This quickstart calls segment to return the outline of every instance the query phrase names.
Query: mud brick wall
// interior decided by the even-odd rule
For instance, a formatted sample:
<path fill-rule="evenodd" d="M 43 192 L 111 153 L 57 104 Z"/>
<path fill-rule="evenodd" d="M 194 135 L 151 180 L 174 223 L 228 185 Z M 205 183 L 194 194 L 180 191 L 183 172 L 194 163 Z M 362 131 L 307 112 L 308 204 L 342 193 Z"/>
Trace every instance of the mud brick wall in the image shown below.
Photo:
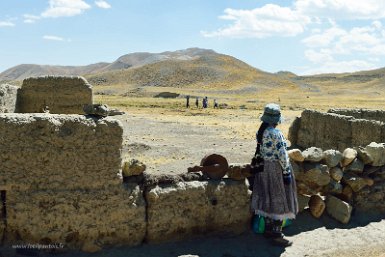
<path fill-rule="evenodd" d="M 0 185 L 6 185 L 13 190 L 38 190 L 53 189 L 57 190 L 80 189 L 93 189 L 121 183 L 117 176 L 121 165 L 121 150 L 123 129 L 120 122 L 111 118 L 97 119 L 81 115 L 21 114 L 14 114 L 0 114 Z"/>
<path fill-rule="evenodd" d="M 385 142 L 385 123 L 377 121 L 371 120 L 359 119 L 355 119 L 357 120 L 352 120 L 351 124 L 352 128 L 352 141 L 351 145 L 354 146 L 361 146 L 366 145 L 372 142 Z"/>
<path fill-rule="evenodd" d="M 249 229 L 250 220 L 251 216 L 250 211 L 250 192 L 244 180 L 238 181 L 227 179 L 219 181 L 212 180 L 206 181 L 197 181 L 179 182 L 174 184 L 158 185 L 146 191 L 145 195 L 148 206 L 147 214 L 148 219 L 147 234 L 146 241 L 152 243 L 186 238 L 198 233 L 217 232 L 222 232 L 241 233 Z"/>
<path fill-rule="evenodd" d="M 0 114 L 0 189 L 6 192 L 6 206 L 7 210 L 6 227 L 0 226 L 1 233 L 5 233 L 5 243 L 61 243 L 70 248 L 81 248 L 86 244 L 113 245 L 137 245 L 143 241 L 146 229 L 144 197 L 138 184 L 123 184 L 119 174 L 121 166 L 122 126 L 120 122 L 110 118 L 100 119 L 79 115 L 39 114 L 18 114 Z"/>
<path fill-rule="evenodd" d="M 351 127 L 350 120 L 353 118 L 334 114 L 328 114 L 310 110 L 306 110 L 302 112 L 299 128 L 297 132 L 297 139 L 296 144 L 304 148 L 314 146 L 326 149 L 330 148 L 333 149 L 343 149 L 351 144 Z"/>
<path fill-rule="evenodd" d="M 86 244 L 97 244 L 101 246 L 116 245 L 137 245 L 143 242 L 146 230 L 145 215 L 145 203 L 138 185 L 120 185 L 102 189 L 83 190 L 79 189 L 71 190 L 59 190 L 12 191 L 7 194 L 7 232 L 6 243 L 12 244 L 23 243 L 61 243 L 67 248 L 81 249 Z"/>
<path fill-rule="evenodd" d="M 329 112 L 327 113 L 334 113 L 347 116 L 351 116 L 357 119 L 361 119 L 372 120 L 376 121 L 385 122 L 385 111 L 383 110 L 379 110 L 359 109 L 331 109 L 327 111 Z"/>
<path fill-rule="evenodd" d="M 44 77 L 28 78 L 24 80 L 18 96 L 18 103 L 17 112 L 24 113 L 42 113 L 44 107 L 48 105 L 50 113 L 59 114 L 84 114 L 83 107 L 86 104 L 92 104 L 92 86 L 82 77 L 64 77 L 48 76 Z"/>
<path fill-rule="evenodd" d="M 18 87 L 6 84 L 1 84 L 0 87 L 0 113 L 12 113 L 16 112 L 16 106 L 18 90 L 19 89 Z"/>
<path fill-rule="evenodd" d="M 335 149 L 342 150 L 348 147 L 367 145 L 372 142 L 385 142 L 385 124 L 380 121 L 373 120 L 357 119 L 352 116 L 347 116 L 334 113 L 324 113 L 312 110 L 305 110 L 302 113 L 300 118 L 295 120 L 289 130 L 289 139 L 292 143 L 292 144 L 302 148 L 307 148 L 313 146 L 325 149 Z"/>

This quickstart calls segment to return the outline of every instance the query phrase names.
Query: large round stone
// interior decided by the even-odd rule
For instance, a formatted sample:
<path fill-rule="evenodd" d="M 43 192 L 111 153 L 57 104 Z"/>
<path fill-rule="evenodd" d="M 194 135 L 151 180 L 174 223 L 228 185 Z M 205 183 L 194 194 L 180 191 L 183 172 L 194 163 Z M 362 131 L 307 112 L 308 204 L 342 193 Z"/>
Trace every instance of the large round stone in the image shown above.
<path fill-rule="evenodd" d="M 351 148 L 346 148 L 348 149 L 345 149 L 342 155 L 343 155 L 343 157 L 341 161 L 341 166 L 344 167 L 348 166 L 357 156 L 357 151 Z"/>

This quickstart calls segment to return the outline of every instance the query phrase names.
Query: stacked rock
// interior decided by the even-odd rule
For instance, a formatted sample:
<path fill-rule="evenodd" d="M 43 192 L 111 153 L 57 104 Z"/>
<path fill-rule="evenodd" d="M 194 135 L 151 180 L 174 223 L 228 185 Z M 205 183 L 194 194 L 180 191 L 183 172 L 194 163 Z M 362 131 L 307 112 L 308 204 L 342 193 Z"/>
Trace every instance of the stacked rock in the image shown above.
<path fill-rule="evenodd" d="M 313 216 L 319 218 L 323 213 L 325 209 L 330 216 L 343 223 L 348 223 L 350 218 L 353 207 L 365 210 L 376 209 L 385 210 L 385 143 L 379 144 L 373 142 L 365 147 L 347 148 L 342 153 L 336 150 L 329 150 L 323 151 L 321 148 L 311 147 L 303 151 L 295 149 L 289 151 L 289 155 L 297 183 L 299 201 L 301 210 L 309 207 L 310 212 Z"/>

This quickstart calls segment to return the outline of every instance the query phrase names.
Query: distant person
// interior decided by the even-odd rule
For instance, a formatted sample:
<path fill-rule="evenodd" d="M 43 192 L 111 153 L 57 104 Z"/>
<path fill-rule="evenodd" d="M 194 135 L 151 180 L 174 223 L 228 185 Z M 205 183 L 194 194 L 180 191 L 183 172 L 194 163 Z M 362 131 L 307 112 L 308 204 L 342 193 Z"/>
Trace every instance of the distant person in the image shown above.
<path fill-rule="evenodd" d="M 208 106 L 208 100 L 207 96 L 203 98 L 203 103 L 202 101 L 203 107 L 203 108 L 207 108 Z"/>
<path fill-rule="evenodd" d="M 200 98 L 196 97 L 196 100 L 195 103 L 197 109 L 199 106 L 199 99 Z"/>
<path fill-rule="evenodd" d="M 216 99 L 214 99 L 214 107 L 215 109 L 218 108 L 218 103 Z"/>
<path fill-rule="evenodd" d="M 206 98 L 205 96 L 202 100 L 202 106 L 203 108 L 207 108 L 207 105 Z"/>
<path fill-rule="evenodd" d="M 282 232 L 282 224 L 284 219 L 294 219 L 298 211 L 298 206 L 296 188 L 296 184 L 292 168 L 289 160 L 285 138 L 280 130 L 276 128 L 281 121 L 281 115 L 280 106 L 276 104 L 266 104 L 264 112 L 261 118 L 262 123 L 259 128 L 256 136 L 260 151 L 261 156 L 264 162 L 264 167 L 262 171 L 255 174 L 252 196 L 251 207 L 254 214 L 264 217 L 265 221 L 265 229 L 264 236 L 270 239 L 274 245 L 289 246 L 293 243 L 286 238 Z"/>
<path fill-rule="evenodd" d="M 189 108 L 190 106 L 189 102 L 190 98 L 190 97 L 188 94 L 186 97 L 186 108 Z"/>

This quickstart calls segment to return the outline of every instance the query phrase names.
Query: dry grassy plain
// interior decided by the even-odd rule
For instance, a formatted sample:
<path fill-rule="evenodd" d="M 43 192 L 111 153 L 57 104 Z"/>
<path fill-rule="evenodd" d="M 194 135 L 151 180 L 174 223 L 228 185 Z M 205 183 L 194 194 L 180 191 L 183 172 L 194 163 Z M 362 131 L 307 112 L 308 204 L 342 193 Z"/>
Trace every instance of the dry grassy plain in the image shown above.
<path fill-rule="evenodd" d="M 312 109 L 326 111 L 331 108 L 354 108 L 385 109 L 385 91 L 380 87 L 363 84 L 353 87 L 339 84 L 337 89 L 330 85 L 314 88 L 300 88 L 293 86 L 265 89 L 258 92 L 246 86 L 239 88 L 199 88 L 150 87 L 139 91 L 124 85 L 117 85 L 106 87 L 96 87 L 94 101 L 107 104 L 130 113 L 153 115 L 158 118 L 162 116 L 166 119 L 182 120 L 193 124 L 198 121 L 197 116 L 202 117 L 207 124 L 219 126 L 229 126 L 237 131 L 240 137 L 248 137 L 254 135 L 255 129 L 259 122 L 257 118 L 262 114 L 264 105 L 271 102 L 280 103 L 285 120 L 281 129 L 286 133 L 289 126 L 294 117 L 299 115 L 305 109 Z M 173 99 L 152 97 L 160 92 L 169 92 L 181 94 L 178 98 Z M 217 99 L 218 103 L 229 105 L 224 109 L 213 109 L 213 99 Z M 209 109 L 201 109 L 201 100 L 206 95 L 209 100 Z M 186 102 L 184 96 L 190 95 L 190 109 L 185 108 Z M 199 108 L 195 108 L 195 97 L 199 97 Z M 226 123 L 220 122 L 231 116 L 235 117 Z M 237 119 L 237 117 L 247 117 L 248 123 L 243 119 Z M 100 92 L 108 92 L 102 96 Z M 382 87 L 385 88 L 385 82 Z"/>

